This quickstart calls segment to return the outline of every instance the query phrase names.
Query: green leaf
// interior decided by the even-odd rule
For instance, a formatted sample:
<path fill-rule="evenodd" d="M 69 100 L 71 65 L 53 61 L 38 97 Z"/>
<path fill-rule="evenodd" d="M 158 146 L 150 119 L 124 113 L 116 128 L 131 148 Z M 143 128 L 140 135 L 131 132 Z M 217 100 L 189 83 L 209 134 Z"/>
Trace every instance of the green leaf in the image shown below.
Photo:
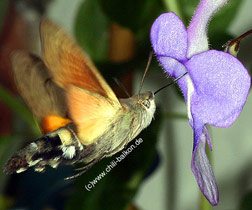
<path fill-rule="evenodd" d="M 107 59 L 108 45 L 108 26 L 109 22 L 107 18 L 102 11 L 99 4 L 98 4 L 97 0 L 85 0 L 81 5 L 77 14 L 75 22 L 75 32 L 76 38 L 80 45 L 89 55 L 94 61 L 101 61 Z"/>
<path fill-rule="evenodd" d="M 118 24 L 131 29 L 133 32 L 137 32 L 144 29 L 149 31 L 150 27 L 154 20 L 164 9 L 164 7 L 161 0 L 130 0 L 126 1 L 110 0 L 99 0 L 103 10 L 108 17 L 113 21 L 118 23 Z"/>
<path fill-rule="evenodd" d="M 0 84 L 0 100 L 1 100 L 8 105 L 8 106 L 12 111 L 23 119 L 29 124 L 32 129 L 35 135 L 39 133 L 38 128 L 34 120 L 32 113 L 28 110 L 22 102 L 21 102 L 15 97 L 7 90 L 2 86 Z"/>
<path fill-rule="evenodd" d="M 8 0 L 1 0 L 0 3 L 0 31 L 1 33 L 4 22 L 6 18 L 5 17 L 9 2 Z"/>
<path fill-rule="evenodd" d="M 187 114 L 180 113 L 170 112 L 163 112 L 165 113 L 161 113 L 164 115 L 165 119 L 172 120 L 188 120 L 188 118 Z"/>
<path fill-rule="evenodd" d="M 242 199 L 239 210 L 247 210 L 252 209 L 252 191 L 251 191 L 247 193 Z"/>
<path fill-rule="evenodd" d="M 0 209 L 2 210 L 6 210 L 10 209 L 11 200 L 4 196 L 0 194 Z"/>
<path fill-rule="evenodd" d="M 180 18 L 180 19 L 184 21 L 184 16 L 182 12 L 184 12 L 181 9 L 181 2 L 177 0 L 163 0 L 164 3 L 167 9 L 167 11 L 172 11 L 177 14 Z"/>
<path fill-rule="evenodd" d="M 201 192 L 199 190 L 200 196 L 199 209 L 202 210 L 212 210 L 213 208 L 209 202 Z"/>
<path fill-rule="evenodd" d="M 158 132 L 161 126 L 162 119 L 158 114 L 156 118 L 148 128 L 144 131 L 135 139 L 131 141 L 133 142 L 126 148 L 122 150 L 125 151 L 133 146 L 130 145 L 135 145 L 135 148 L 123 159 L 122 158 L 123 151 L 119 152 L 112 157 L 103 160 L 97 164 L 85 174 L 77 179 L 74 193 L 72 197 L 68 202 L 66 209 L 74 209 L 97 210 L 95 209 L 112 210 L 125 209 L 131 202 L 145 176 L 150 170 L 150 168 L 156 155 L 156 147 Z M 97 182 L 94 187 L 89 189 L 88 186 L 91 187 L 90 182 L 94 181 L 96 178 Z M 113 161 L 121 157 L 121 161 L 112 167 Z M 104 175 L 104 173 L 109 166 L 112 169 Z M 139 139 L 139 145 L 136 146 L 136 139 Z M 144 141 L 141 142 L 140 138 Z"/>

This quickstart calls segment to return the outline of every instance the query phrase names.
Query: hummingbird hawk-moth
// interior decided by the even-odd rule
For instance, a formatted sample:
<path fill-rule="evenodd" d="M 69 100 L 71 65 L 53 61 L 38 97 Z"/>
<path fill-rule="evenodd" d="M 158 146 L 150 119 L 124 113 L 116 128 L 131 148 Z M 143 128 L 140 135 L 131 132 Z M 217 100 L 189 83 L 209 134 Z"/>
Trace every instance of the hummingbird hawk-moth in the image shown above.
<path fill-rule="evenodd" d="M 40 25 L 40 32 L 42 51 L 42 59 L 30 53 L 19 51 L 12 54 L 11 59 L 12 67 L 15 80 L 17 87 L 21 95 L 37 120 L 42 132 L 45 135 L 35 140 L 12 156 L 5 166 L 5 172 L 8 174 L 19 173 L 24 171 L 33 166 L 35 171 L 40 172 L 45 171 L 45 166 L 48 165 L 56 169 L 59 164 L 74 164 L 78 162 L 82 162 L 86 164 L 82 172 L 86 170 L 103 158 L 111 156 L 121 150 L 145 128 L 151 123 L 156 108 L 153 92 L 148 92 L 140 93 L 132 97 L 125 99 L 118 99 L 110 87 L 85 53 L 69 35 L 61 28 L 47 19 L 43 19 Z"/>

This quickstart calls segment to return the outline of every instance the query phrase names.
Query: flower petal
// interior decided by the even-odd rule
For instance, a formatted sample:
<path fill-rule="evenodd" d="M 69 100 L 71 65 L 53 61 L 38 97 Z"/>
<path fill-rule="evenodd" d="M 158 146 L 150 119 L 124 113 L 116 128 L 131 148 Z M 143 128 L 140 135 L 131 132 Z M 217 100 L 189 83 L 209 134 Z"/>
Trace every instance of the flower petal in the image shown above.
<path fill-rule="evenodd" d="M 188 35 L 188 48 L 187 57 L 189 58 L 194 55 L 202 52 L 208 50 L 207 28 L 209 22 L 211 18 L 219 8 L 223 6 L 224 4 L 228 2 L 228 0 L 201 0 L 189 26 L 187 31 Z"/>
<path fill-rule="evenodd" d="M 177 78 L 184 74 L 187 70 L 183 64 L 182 64 L 178 61 L 177 60 L 170 57 L 162 56 L 158 56 L 158 59 L 165 71 L 168 75 L 176 79 Z M 185 76 L 177 81 L 177 82 L 179 85 L 184 96 L 186 101 L 187 101 L 187 83 L 186 79 L 188 76 L 189 75 L 185 75 Z"/>
<path fill-rule="evenodd" d="M 191 97 L 191 111 L 193 118 L 198 120 L 206 124 L 222 127 L 228 127 L 234 122 L 239 115 L 246 101 L 250 86 L 250 77 L 244 66 L 236 58 L 229 54 L 214 50 L 210 50 L 193 56 L 185 65 L 189 73 L 193 83 L 195 91 L 193 93 Z"/>
<path fill-rule="evenodd" d="M 174 58 L 180 61 L 186 60 L 187 46 L 187 33 L 184 24 L 176 14 L 172 12 L 168 13 L 165 13 L 161 15 L 156 19 L 151 28 L 151 41 L 154 51 L 155 52 L 157 56 L 166 56 Z"/>
<path fill-rule="evenodd" d="M 193 153 L 191 165 L 192 172 L 194 173 L 195 177 L 201 191 L 208 201 L 214 206 L 218 204 L 219 196 L 218 192 L 218 188 L 216 182 L 212 168 L 206 154 L 205 148 L 207 139 L 209 139 L 209 138 L 206 127 L 201 128 L 203 129 L 196 131 L 195 129 L 194 132 L 194 137 L 196 142 L 198 142 L 193 151 Z"/>

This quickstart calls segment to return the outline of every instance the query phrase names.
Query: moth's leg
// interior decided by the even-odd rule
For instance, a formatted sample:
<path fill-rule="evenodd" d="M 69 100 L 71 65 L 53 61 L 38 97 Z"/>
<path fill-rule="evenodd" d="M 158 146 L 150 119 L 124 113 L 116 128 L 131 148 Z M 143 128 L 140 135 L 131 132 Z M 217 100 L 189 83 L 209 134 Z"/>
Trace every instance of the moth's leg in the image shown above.
<path fill-rule="evenodd" d="M 106 152 L 106 157 L 107 157 L 111 156 L 120 151 L 127 146 L 128 141 L 126 140 L 123 141 L 114 149 L 108 152 Z"/>
<path fill-rule="evenodd" d="M 102 159 L 105 155 L 103 154 L 101 155 L 97 158 L 83 167 L 75 169 L 76 171 L 80 171 L 80 172 L 72 176 L 65 178 L 65 180 L 67 180 L 75 178 L 80 176 L 86 172 L 94 165 Z"/>
<path fill-rule="evenodd" d="M 83 167 L 75 169 L 76 171 L 80 171 L 80 172 L 72 176 L 65 178 L 65 180 L 67 180 L 75 178 L 80 176 L 86 172 L 95 164 L 105 157 L 107 157 L 111 156 L 119 151 L 126 146 L 127 142 L 127 140 L 122 141 L 115 149 L 114 149 L 108 152 L 103 153 L 102 155 L 98 156 L 99 157 L 90 162 L 86 165 Z"/>
<path fill-rule="evenodd" d="M 122 143 L 113 150 L 108 152 L 104 153 L 94 160 L 89 163 L 83 167 L 75 169 L 76 171 L 80 171 L 80 172 L 72 176 L 65 178 L 65 180 L 67 180 L 75 178 L 80 176 L 89 170 L 93 165 L 97 163 L 106 156 L 110 156 L 119 151 L 124 145 L 126 141 L 123 141 Z"/>

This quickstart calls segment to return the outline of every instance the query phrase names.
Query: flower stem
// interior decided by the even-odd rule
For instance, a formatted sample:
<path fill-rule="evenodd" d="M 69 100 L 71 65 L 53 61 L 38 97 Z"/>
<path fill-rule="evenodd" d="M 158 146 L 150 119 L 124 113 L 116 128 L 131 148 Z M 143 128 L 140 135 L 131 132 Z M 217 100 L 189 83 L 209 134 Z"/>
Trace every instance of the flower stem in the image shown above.
<path fill-rule="evenodd" d="M 203 210 L 212 210 L 212 206 L 211 205 L 208 201 L 201 192 L 200 194 L 200 208 L 198 209 Z"/>
<path fill-rule="evenodd" d="M 187 120 L 188 118 L 186 114 L 177 113 L 171 112 L 164 112 L 163 115 L 166 119 L 178 119 Z"/>
<path fill-rule="evenodd" d="M 232 40 L 223 45 L 224 48 L 225 46 L 225 50 L 224 51 L 231 54 L 232 55 L 236 57 L 237 57 L 238 52 L 240 47 L 240 41 L 246 37 L 252 34 L 252 29 L 239 36 L 239 37 Z"/>
<path fill-rule="evenodd" d="M 163 0 L 164 3 L 166 8 L 168 11 L 172 11 L 178 15 L 183 22 L 184 18 L 184 17 L 181 10 L 179 3 L 179 1 L 175 0 Z"/>

